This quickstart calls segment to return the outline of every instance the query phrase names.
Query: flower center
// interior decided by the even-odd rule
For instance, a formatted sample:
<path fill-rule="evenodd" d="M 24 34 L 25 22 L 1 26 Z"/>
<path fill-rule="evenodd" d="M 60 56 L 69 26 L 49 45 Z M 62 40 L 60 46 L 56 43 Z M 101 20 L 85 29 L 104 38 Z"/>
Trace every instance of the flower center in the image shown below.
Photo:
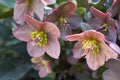
<path fill-rule="evenodd" d="M 26 0 L 26 3 L 29 7 L 31 5 L 32 1 L 33 0 Z"/>
<path fill-rule="evenodd" d="M 33 41 L 35 45 L 40 46 L 45 46 L 48 42 L 47 34 L 43 31 L 34 31 L 36 32 L 32 32 L 30 38 L 31 36 L 31 38 Z"/>
<path fill-rule="evenodd" d="M 104 29 L 104 31 L 107 31 L 108 29 L 109 24 L 108 23 L 104 23 L 102 26 Z"/>
<path fill-rule="evenodd" d="M 90 50 L 93 54 L 98 54 L 100 51 L 100 46 L 98 42 L 99 41 L 97 41 L 93 39 L 86 39 L 88 40 L 84 40 L 82 43 L 83 47 L 82 45 L 82 49 L 86 50 Z"/>
<path fill-rule="evenodd" d="M 67 30 L 67 24 L 68 26 L 67 21 L 64 17 L 60 17 L 58 21 L 58 24 L 62 29 Z"/>

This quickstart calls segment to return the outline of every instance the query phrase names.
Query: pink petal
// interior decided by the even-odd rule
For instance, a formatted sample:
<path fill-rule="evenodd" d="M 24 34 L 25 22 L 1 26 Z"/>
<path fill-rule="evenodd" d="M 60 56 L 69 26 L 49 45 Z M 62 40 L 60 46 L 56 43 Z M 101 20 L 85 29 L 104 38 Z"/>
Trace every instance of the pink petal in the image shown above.
<path fill-rule="evenodd" d="M 81 41 L 85 39 L 86 39 L 83 33 L 79 33 L 81 34 L 77 34 L 66 36 L 66 39 L 69 41 L 79 41 L 80 40 Z"/>
<path fill-rule="evenodd" d="M 97 18 L 102 20 L 103 22 L 106 18 L 106 14 L 97 9 L 93 7 L 91 7 L 90 10 L 93 15 Z"/>
<path fill-rule="evenodd" d="M 43 24 L 43 28 L 46 33 L 50 36 L 58 38 L 60 36 L 60 32 L 58 28 L 55 24 L 49 22 L 46 22 Z"/>
<path fill-rule="evenodd" d="M 45 50 L 49 56 L 54 57 L 52 58 L 58 59 L 60 54 L 60 45 L 57 39 L 55 38 L 50 38 L 47 46 L 45 46 Z"/>
<path fill-rule="evenodd" d="M 42 21 L 44 17 L 44 7 L 38 0 L 34 0 L 36 1 L 33 1 L 33 4 L 34 8 L 33 6 L 34 10 L 34 11 L 40 19 Z"/>
<path fill-rule="evenodd" d="M 28 42 L 27 46 L 27 50 L 30 56 L 33 57 L 37 57 L 44 56 L 42 55 L 46 52 L 45 51 L 43 47 L 33 45 L 32 42 Z"/>
<path fill-rule="evenodd" d="M 48 5 L 51 4 L 57 3 L 56 2 L 56 0 L 44 0 Z"/>
<path fill-rule="evenodd" d="M 109 47 L 104 43 L 102 43 L 100 44 L 101 48 L 100 51 L 102 55 L 103 53 L 106 59 L 106 61 L 110 59 L 117 59 L 118 55 L 118 54 Z"/>
<path fill-rule="evenodd" d="M 86 55 L 86 58 L 88 66 L 93 70 L 97 70 L 99 67 L 104 65 L 105 61 L 105 56 L 102 54 L 101 53 L 97 54 L 90 53 Z"/>
<path fill-rule="evenodd" d="M 28 15 L 25 14 L 24 17 L 25 20 L 29 26 L 35 28 L 36 30 L 40 30 L 43 25 L 43 23 L 34 19 Z"/>
<path fill-rule="evenodd" d="M 59 6 L 57 10 L 57 14 L 62 16 L 63 17 L 69 16 L 69 14 L 73 13 L 75 11 L 76 7 L 76 6 L 73 2 L 69 1 Z"/>
<path fill-rule="evenodd" d="M 26 24 L 19 26 L 18 28 L 13 31 L 13 35 L 17 38 L 23 41 L 27 41 L 26 42 L 30 41 L 30 36 L 33 31 L 36 31 L 34 29 L 30 27 Z"/>
<path fill-rule="evenodd" d="M 44 67 L 46 66 L 41 67 L 41 69 L 39 71 L 39 75 L 41 78 L 46 77 L 50 72 L 51 74 L 51 68 L 48 66 Z"/>
<path fill-rule="evenodd" d="M 28 7 L 26 3 L 24 2 L 19 4 L 16 3 L 14 9 L 14 19 L 17 23 L 21 24 L 26 21 L 24 19 L 24 14 L 27 14 L 32 16 L 33 15 L 33 11 L 32 7 Z"/>
<path fill-rule="evenodd" d="M 77 59 L 81 58 L 86 55 L 82 49 L 82 45 L 80 41 L 76 43 L 73 49 L 73 57 L 75 58 L 79 58 Z"/>

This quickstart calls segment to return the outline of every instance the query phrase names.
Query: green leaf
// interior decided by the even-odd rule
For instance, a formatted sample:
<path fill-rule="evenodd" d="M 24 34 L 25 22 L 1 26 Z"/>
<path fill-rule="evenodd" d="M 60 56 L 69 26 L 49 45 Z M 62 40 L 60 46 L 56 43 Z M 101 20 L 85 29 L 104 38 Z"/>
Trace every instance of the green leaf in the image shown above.
<path fill-rule="evenodd" d="M 15 0 L 0 0 L 0 3 L 10 8 L 13 8 L 15 3 Z"/>
<path fill-rule="evenodd" d="M 26 61 L 18 60 L 20 61 L 11 61 L 10 63 L 10 61 L 0 64 L 0 80 L 18 80 L 24 77 L 27 72 L 32 68 L 32 65 L 28 63 L 24 62 Z M 14 62 L 15 62 L 15 63 L 14 64 Z"/>

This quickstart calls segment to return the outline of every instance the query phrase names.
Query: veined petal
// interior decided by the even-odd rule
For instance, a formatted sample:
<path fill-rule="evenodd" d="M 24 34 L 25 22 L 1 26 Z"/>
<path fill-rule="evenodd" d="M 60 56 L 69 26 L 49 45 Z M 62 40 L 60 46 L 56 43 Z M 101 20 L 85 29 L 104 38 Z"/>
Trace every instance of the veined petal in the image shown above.
<path fill-rule="evenodd" d="M 56 59 L 58 59 L 60 54 L 60 45 L 57 39 L 58 38 L 51 37 L 50 39 L 49 37 L 49 42 L 48 43 L 45 47 L 45 51 L 46 51 L 48 55 Z"/>
<path fill-rule="evenodd" d="M 58 28 L 55 24 L 49 22 L 46 22 L 43 24 L 43 28 L 46 33 L 50 36 L 58 38 L 60 36 L 60 32 Z"/>
<path fill-rule="evenodd" d="M 40 30 L 43 24 L 43 23 L 34 19 L 28 15 L 25 15 L 24 17 L 26 22 L 27 22 L 28 25 L 36 29 L 36 30 Z"/>
<path fill-rule="evenodd" d="M 117 59 L 118 55 L 118 54 L 109 47 L 104 43 L 102 43 L 100 44 L 101 48 L 100 50 L 101 54 L 104 54 L 106 61 L 110 59 Z"/>
<path fill-rule="evenodd" d="M 105 61 L 105 56 L 102 54 L 96 54 L 90 53 L 86 55 L 86 58 L 88 66 L 93 70 L 97 70 L 99 67 L 104 65 Z"/>
<path fill-rule="evenodd" d="M 26 21 L 24 19 L 24 14 L 27 14 L 32 16 L 33 14 L 33 10 L 31 6 L 29 8 L 25 2 L 24 2 L 20 3 L 21 4 L 16 3 L 14 9 L 14 19 L 17 23 L 21 24 Z"/>
<path fill-rule="evenodd" d="M 57 10 L 58 11 L 57 14 L 63 16 L 61 17 L 65 17 L 74 12 L 76 8 L 76 6 L 73 2 L 69 1 L 59 6 Z"/>
<path fill-rule="evenodd" d="M 31 43 L 33 42 L 28 42 L 27 45 L 27 50 L 30 56 L 33 57 L 38 57 L 43 56 L 43 55 L 45 52 L 44 48 L 39 46 L 37 46 L 33 44 Z"/>
<path fill-rule="evenodd" d="M 80 41 L 76 43 L 73 49 L 73 57 L 75 58 L 79 58 L 77 59 L 81 58 L 86 55 L 84 52 L 83 48 L 82 50 L 82 45 Z"/>
<path fill-rule="evenodd" d="M 102 20 L 103 22 L 106 18 L 106 14 L 97 9 L 93 7 L 91 7 L 90 10 L 93 15 L 97 18 Z"/>
<path fill-rule="evenodd" d="M 34 0 L 36 1 L 33 1 L 33 7 L 34 5 L 33 9 L 34 7 L 34 11 L 40 19 L 42 21 L 44 17 L 44 6 L 42 5 L 43 4 L 38 1 L 39 0 Z"/>
<path fill-rule="evenodd" d="M 81 41 L 85 39 L 87 39 L 82 35 L 85 35 L 81 33 L 79 34 L 70 35 L 66 36 L 66 39 L 69 41 L 79 41 L 80 40 Z"/>
<path fill-rule="evenodd" d="M 35 29 L 31 27 L 30 28 L 27 24 L 23 24 L 25 25 L 22 25 L 17 28 L 13 31 L 13 35 L 17 38 L 23 41 L 27 41 L 26 42 L 30 41 L 30 35 L 34 30 L 35 32 Z"/>
<path fill-rule="evenodd" d="M 45 0 L 45 2 L 49 5 L 50 4 L 52 4 L 56 3 L 56 0 Z"/>
<path fill-rule="evenodd" d="M 51 70 L 49 66 L 45 66 L 41 67 L 41 69 L 39 71 L 39 75 L 41 78 L 46 77 L 50 72 L 51 74 Z"/>
<path fill-rule="evenodd" d="M 70 14 L 67 18 L 67 25 L 68 23 L 71 28 L 72 29 L 76 29 L 81 28 L 80 25 L 81 27 L 81 22 L 83 22 L 82 18 L 79 16 L 75 14 Z"/>
<path fill-rule="evenodd" d="M 117 26 L 117 30 L 118 38 L 120 41 L 120 21 L 118 21 L 116 22 Z"/>

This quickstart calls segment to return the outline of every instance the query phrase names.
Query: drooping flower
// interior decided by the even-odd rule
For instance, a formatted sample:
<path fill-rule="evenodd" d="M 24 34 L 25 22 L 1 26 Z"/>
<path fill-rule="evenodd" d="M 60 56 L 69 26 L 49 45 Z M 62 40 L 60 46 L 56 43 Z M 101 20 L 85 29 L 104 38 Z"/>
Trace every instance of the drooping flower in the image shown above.
<path fill-rule="evenodd" d="M 48 60 L 46 60 L 42 57 L 35 57 L 31 59 L 31 60 L 34 65 L 34 69 L 38 71 L 39 71 L 39 75 L 41 78 L 46 77 L 50 72 L 51 74 L 51 68 Z"/>
<path fill-rule="evenodd" d="M 18 28 L 14 30 L 13 35 L 17 38 L 23 41 L 26 41 L 27 43 L 27 50 L 31 57 L 37 57 L 42 56 L 46 51 L 48 55 L 52 57 L 57 59 L 59 57 L 60 51 L 60 47 L 59 43 L 57 39 L 60 35 L 59 29 L 52 23 L 48 22 L 41 22 L 31 18 L 29 15 L 25 15 L 25 22 L 26 20 L 27 24 L 22 25 L 18 27 Z"/>
<path fill-rule="evenodd" d="M 17 0 L 14 8 L 14 20 L 18 23 L 20 24 L 24 22 L 24 14 L 27 14 L 33 16 L 33 12 L 34 12 L 38 15 L 41 20 L 43 20 L 44 16 L 44 5 L 53 4 L 57 1 L 55 0 Z"/>
<path fill-rule="evenodd" d="M 94 30 L 88 30 L 90 31 L 86 31 L 82 33 L 71 35 L 70 35 L 66 37 L 68 39 L 66 40 L 73 41 L 78 41 L 75 45 L 73 49 L 73 56 L 74 58 L 78 58 L 78 59 L 84 56 L 85 56 L 88 66 L 93 70 L 97 70 L 99 67 L 104 65 L 105 61 L 106 61 L 112 58 L 116 59 L 118 55 L 118 53 L 117 53 L 108 46 L 105 42 L 105 38 L 103 34 Z"/>
<path fill-rule="evenodd" d="M 95 29 L 99 31 L 105 35 L 107 39 L 113 42 L 116 42 L 117 34 L 116 26 L 115 19 L 114 21 L 111 17 L 111 13 L 110 12 L 106 13 L 104 13 L 101 11 L 93 7 L 91 7 L 90 10 L 93 15 L 95 18 L 90 19 L 88 22 L 88 24 L 89 24 L 95 28 Z"/>
<path fill-rule="evenodd" d="M 80 28 L 80 23 L 82 22 L 82 18 L 75 14 L 74 13 L 74 12 L 76 8 L 76 3 L 75 5 L 74 1 L 71 0 L 71 1 L 66 2 L 61 5 L 56 9 L 54 9 L 54 10 L 51 14 L 47 16 L 46 20 L 52 22 L 56 24 L 60 30 L 61 34 L 62 35 L 60 35 L 63 40 L 65 40 L 65 36 L 68 35 L 72 34 L 72 29 L 75 29 Z"/>

